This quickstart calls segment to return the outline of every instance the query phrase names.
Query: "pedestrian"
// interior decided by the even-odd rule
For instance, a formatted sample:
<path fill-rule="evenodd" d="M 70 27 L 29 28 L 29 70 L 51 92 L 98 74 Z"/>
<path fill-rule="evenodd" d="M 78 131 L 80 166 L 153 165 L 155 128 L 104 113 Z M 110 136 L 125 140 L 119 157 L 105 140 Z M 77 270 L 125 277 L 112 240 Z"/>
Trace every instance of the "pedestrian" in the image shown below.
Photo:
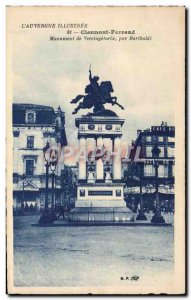
<path fill-rule="evenodd" d="M 33 213 L 33 204 L 31 203 L 29 208 L 31 213 L 32 211 Z"/>
<path fill-rule="evenodd" d="M 61 204 L 60 206 L 58 218 L 58 220 L 60 216 L 63 216 L 63 220 L 65 217 L 64 212 L 64 208 Z"/>

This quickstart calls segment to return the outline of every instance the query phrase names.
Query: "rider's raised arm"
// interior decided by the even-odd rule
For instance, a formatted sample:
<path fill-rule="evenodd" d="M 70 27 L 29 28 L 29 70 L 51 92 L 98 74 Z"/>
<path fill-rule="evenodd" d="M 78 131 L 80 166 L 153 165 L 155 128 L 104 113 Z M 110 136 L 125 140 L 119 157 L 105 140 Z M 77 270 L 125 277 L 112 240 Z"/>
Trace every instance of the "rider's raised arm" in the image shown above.
<path fill-rule="evenodd" d="M 89 70 L 89 78 L 90 84 L 92 81 L 92 77 L 91 70 Z"/>

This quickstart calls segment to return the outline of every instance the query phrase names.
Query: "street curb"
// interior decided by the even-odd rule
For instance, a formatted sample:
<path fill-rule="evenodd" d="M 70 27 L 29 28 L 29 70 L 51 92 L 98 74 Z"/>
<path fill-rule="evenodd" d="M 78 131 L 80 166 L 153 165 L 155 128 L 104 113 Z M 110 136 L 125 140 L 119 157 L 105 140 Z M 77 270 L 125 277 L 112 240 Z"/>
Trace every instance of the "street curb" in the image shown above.
<path fill-rule="evenodd" d="M 31 226 L 38 227 L 85 227 L 104 226 L 114 226 L 139 227 L 172 227 L 172 223 L 160 223 L 156 224 L 150 223 L 125 223 L 103 222 L 92 222 L 94 223 L 88 222 L 67 222 L 69 223 L 57 224 L 31 224 Z"/>

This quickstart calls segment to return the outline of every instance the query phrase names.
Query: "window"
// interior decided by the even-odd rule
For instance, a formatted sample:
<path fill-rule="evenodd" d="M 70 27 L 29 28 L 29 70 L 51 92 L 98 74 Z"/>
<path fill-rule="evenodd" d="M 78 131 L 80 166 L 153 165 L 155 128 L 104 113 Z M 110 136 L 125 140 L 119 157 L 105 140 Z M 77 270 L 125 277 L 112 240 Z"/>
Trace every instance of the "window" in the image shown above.
<path fill-rule="evenodd" d="M 173 142 L 174 144 L 175 138 L 173 137 L 168 137 L 168 142 Z"/>
<path fill-rule="evenodd" d="M 27 118 L 28 123 L 34 123 L 34 113 L 28 113 Z"/>
<path fill-rule="evenodd" d="M 146 146 L 146 157 L 152 157 L 152 146 Z"/>
<path fill-rule="evenodd" d="M 158 138 L 158 142 L 163 142 L 164 140 L 163 136 L 159 136 Z"/>
<path fill-rule="evenodd" d="M 26 112 L 26 120 L 25 118 L 26 123 L 35 123 L 36 119 L 36 116 L 35 112 L 31 111 L 27 111 L 29 112 Z"/>
<path fill-rule="evenodd" d="M 146 136 L 146 140 L 147 142 L 151 142 L 151 136 Z"/>
<path fill-rule="evenodd" d="M 169 169 L 168 165 L 165 165 L 164 168 L 164 177 L 167 178 L 169 177 Z"/>
<path fill-rule="evenodd" d="M 163 165 L 159 165 L 158 170 L 158 177 L 164 177 L 165 171 L 165 166 Z"/>
<path fill-rule="evenodd" d="M 175 174 L 175 165 L 172 165 L 172 175 L 174 178 Z"/>
<path fill-rule="evenodd" d="M 34 171 L 34 160 L 30 159 L 27 159 L 26 162 L 26 175 L 33 175 Z"/>
<path fill-rule="evenodd" d="M 144 165 L 144 176 L 154 176 L 154 170 L 153 165 Z"/>
<path fill-rule="evenodd" d="M 34 136 L 28 136 L 27 139 L 27 148 L 31 148 L 30 149 L 34 148 Z"/>
<path fill-rule="evenodd" d="M 167 153 L 168 157 L 174 157 L 174 148 L 172 147 L 168 147 L 167 149 Z"/>
<path fill-rule="evenodd" d="M 158 147 L 161 151 L 159 155 L 159 157 L 164 157 L 164 147 Z"/>

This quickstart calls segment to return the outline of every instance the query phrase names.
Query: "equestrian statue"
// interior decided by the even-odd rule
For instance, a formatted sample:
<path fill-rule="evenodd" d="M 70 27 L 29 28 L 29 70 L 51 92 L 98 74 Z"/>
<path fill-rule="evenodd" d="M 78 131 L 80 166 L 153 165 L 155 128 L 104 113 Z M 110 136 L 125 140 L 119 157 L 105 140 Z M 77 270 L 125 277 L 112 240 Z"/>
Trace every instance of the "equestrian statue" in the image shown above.
<path fill-rule="evenodd" d="M 85 91 L 86 95 L 79 95 L 70 102 L 70 103 L 75 104 L 79 102 L 78 106 L 75 108 L 72 114 L 76 114 L 80 109 L 89 109 L 93 108 L 93 114 L 89 114 L 92 115 L 98 115 L 103 116 L 112 115 L 116 115 L 115 113 L 109 110 L 105 109 L 104 104 L 109 103 L 112 105 L 116 105 L 120 107 L 121 109 L 125 108 L 117 102 L 117 97 L 111 95 L 114 91 L 112 85 L 110 81 L 106 81 L 99 83 L 98 84 L 99 78 L 98 76 L 92 76 L 91 70 L 91 66 L 90 65 L 89 74 L 89 78 L 90 84 L 86 85 Z M 82 99 L 81 103 L 79 101 Z"/>

